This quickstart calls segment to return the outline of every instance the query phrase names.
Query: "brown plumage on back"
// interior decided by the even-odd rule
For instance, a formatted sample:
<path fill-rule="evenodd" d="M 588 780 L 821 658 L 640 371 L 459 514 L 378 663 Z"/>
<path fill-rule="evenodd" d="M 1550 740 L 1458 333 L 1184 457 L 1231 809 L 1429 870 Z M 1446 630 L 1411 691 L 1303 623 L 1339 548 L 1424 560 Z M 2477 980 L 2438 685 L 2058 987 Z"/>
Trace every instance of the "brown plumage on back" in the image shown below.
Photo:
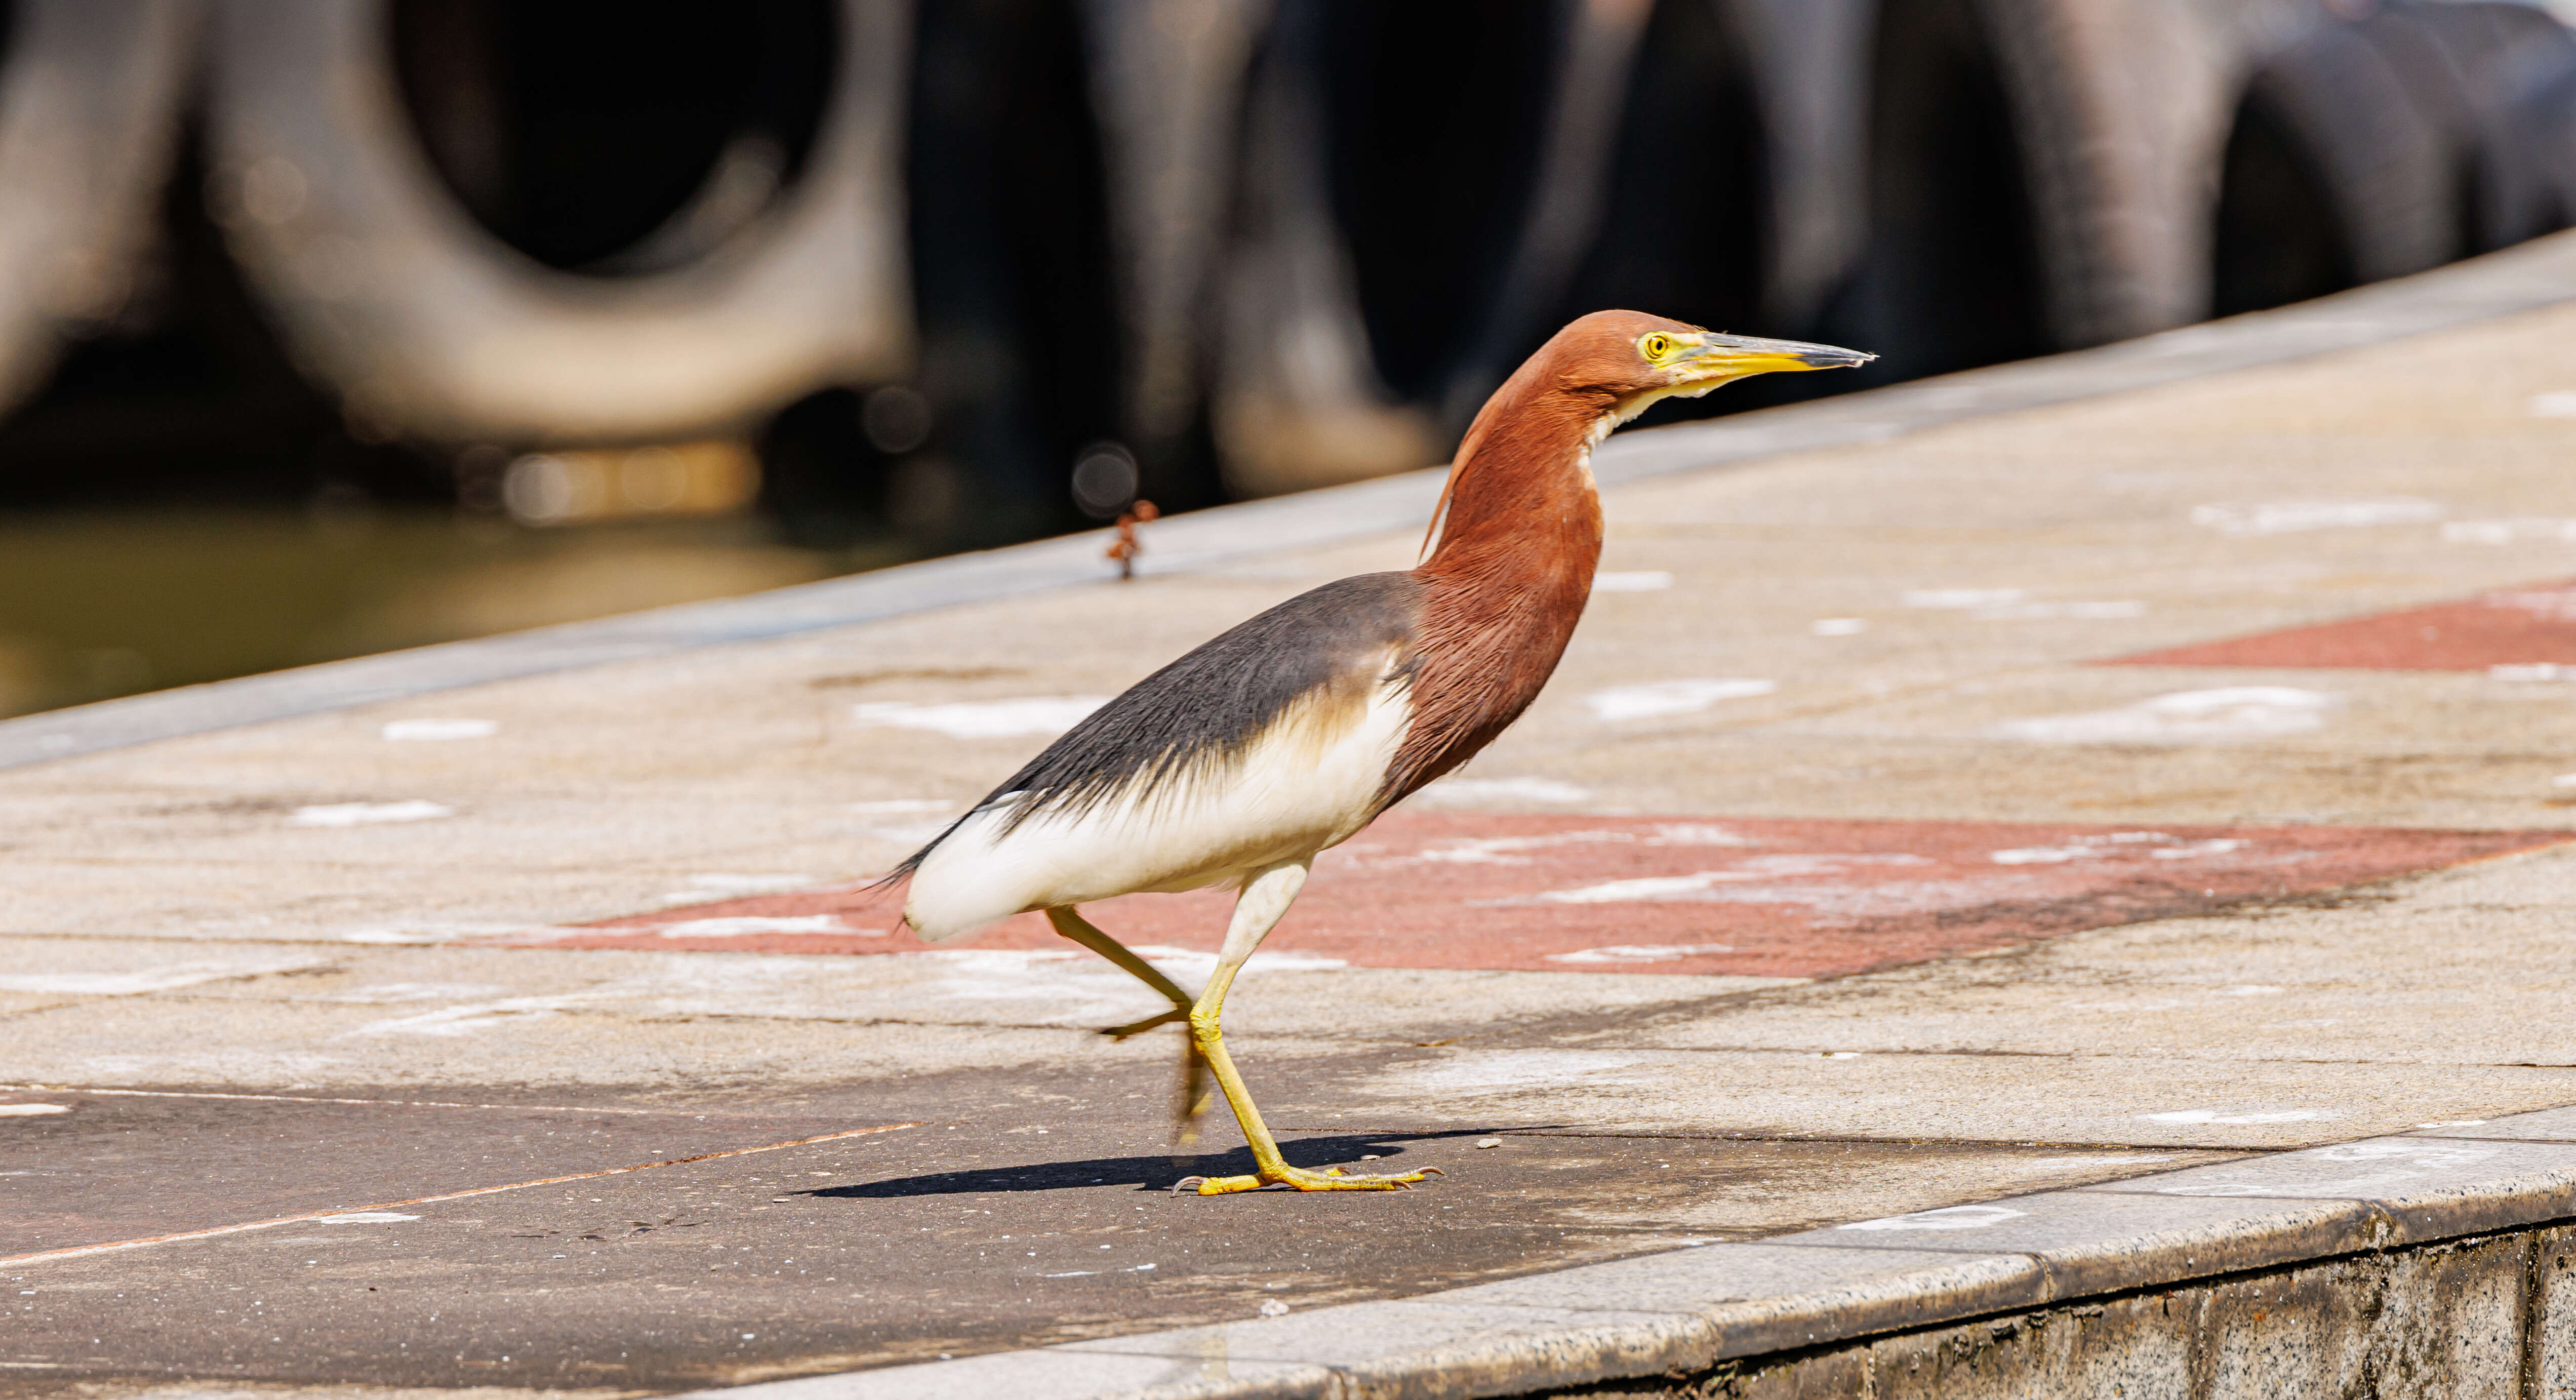
<path fill-rule="evenodd" d="M 1525 711 L 1555 669 L 1587 602 L 1604 535 L 1589 454 L 1612 429 L 1665 396 L 1696 395 L 1748 374 L 1860 364 L 1871 357 L 1838 348 L 1719 335 L 1644 313 L 1605 310 L 1562 329 L 1490 398 L 1461 443 L 1435 520 L 1436 544 L 1415 570 L 1346 578 L 1278 604 L 1157 671 L 1075 726 L 888 878 L 910 878 L 904 918 L 927 938 L 957 937 L 1023 909 L 1043 909 L 1060 933 L 1116 962 L 1171 1001 L 1173 1011 L 1110 1031 L 1121 1037 L 1187 1018 L 1184 1104 L 1195 1104 L 1199 1069 L 1215 1074 L 1254 1153 L 1255 1174 L 1183 1182 L 1211 1195 L 1280 1183 L 1307 1190 L 1386 1189 L 1421 1179 L 1421 1173 L 1364 1177 L 1287 1166 L 1223 1049 L 1218 1020 L 1231 978 L 1296 897 L 1314 854 L 1352 836 L 1388 806 L 1473 757 Z M 1233 884 L 1241 891 L 1215 971 L 1197 999 L 1080 916 L 1076 904 L 1130 892 L 1197 888 Z"/>

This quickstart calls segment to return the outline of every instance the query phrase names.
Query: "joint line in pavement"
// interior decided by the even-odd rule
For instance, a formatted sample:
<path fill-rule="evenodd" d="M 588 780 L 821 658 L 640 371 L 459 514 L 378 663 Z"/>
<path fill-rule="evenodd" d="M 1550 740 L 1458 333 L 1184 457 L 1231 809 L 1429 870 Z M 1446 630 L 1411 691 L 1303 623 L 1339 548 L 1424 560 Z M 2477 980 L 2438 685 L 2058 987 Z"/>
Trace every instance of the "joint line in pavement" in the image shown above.
<path fill-rule="evenodd" d="M 445 1193 L 358 1207 L 339 1206 L 268 1219 L 163 1235 L 0 1258 L 0 1267 L 38 1263 L 162 1244 L 177 1243 L 265 1229 L 332 1216 L 428 1204 L 747 1155 L 923 1126 L 919 1121 L 852 1129 L 756 1146 Z M 322 1100 L 326 1102 L 373 1102 L 360 1100 Z"/>

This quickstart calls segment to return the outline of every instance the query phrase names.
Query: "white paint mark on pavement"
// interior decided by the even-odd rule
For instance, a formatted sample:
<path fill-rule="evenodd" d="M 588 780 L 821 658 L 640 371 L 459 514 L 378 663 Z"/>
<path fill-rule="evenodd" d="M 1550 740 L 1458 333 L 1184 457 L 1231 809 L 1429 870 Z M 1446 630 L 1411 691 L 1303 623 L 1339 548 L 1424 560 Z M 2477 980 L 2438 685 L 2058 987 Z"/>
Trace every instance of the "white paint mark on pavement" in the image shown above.
<path fill-rule="evenodd" d="M 506 992 L 509 988 L 499 984 L 411 982 L 394 982 L 368 985 L 327 996 L 326 1000 L 364 1004 L 391 1004 L 415 1001 L 451 1001 L 490 997 Z"/>
<path fill-rule="evenodd" d="M 2539 621 L 2559 623 L 2576 622 L 2576 588 L 2539 589 L 2502 591 L 2484 595 L 2478 600 L 2485 606 L 2526 612 Z"/>
<path fill-rule="evenodd" d="M 1520 852 L 1586 844 L 1635 842 L 1635 833 L 1607 830 L 1585 830 L 1518 837 L 1478 838 L 1467 837 L 1442 839 L 1412 854 L 1385 860 L 1384 865 L 1427 863 L 1511 865 L 1527 865 L 1533 862 Z"/>
<path fill-rule="evenodd" d="M 2077 837 L 2062 845 L 2003 849 L 1990 853 L 1989 860 L 2002 865 L 2051 864 L 2083 860 L 2142 856 L 2155 859 L 2177 860 L 2229 853 L 2250 844 L 2244 839 L 2222 837 L 2190 842 L 2163 832 L 2139 831 Z"/>
<path fill-rule="evenodd" d="M 296 808 L 289 818 L 289 825 L 309 827 L 346 827 L 370 824 L 416 822 L 453 816 L 453 808 L 426 800 L 414 800 L 379 803 L 363 802 L 313 805 Z"/>
<path fill-rule="evenodd" d="M 1414 801 L 1447 804 L 1577 803 L 1589 800 L 1593 795 L 1591 790 L 1569 782 L 1540 777 L 1496 778 L 1463 778 L 1451 777 L 1431 784 L 1415 796 Z"/>
<path fill-rule="evenodd" d="M 681 921 L 660 926 L 654 931 L 664 938 L 723 938 L 767 934 L 808 934 L 877 937 L 886 936 L 886 930 L 848 927 L 834 914 L 793 916 L 733 916 Z"/>
<path fill-rule="evenodd" d="M 0 1104 L 0 1117 L 24 1117 L 43 1116 L 67 1113 L 72 1110 L 66 1105 L 35 1103 Z"/>
<path fill-rule="evenodd" d="M 2360 1164 L 2364 1169 L 2347 1176 L 2320 1180 L 2303 1176 L 2279 1181 L 2228 1179 L 2190 1181 L 2157 1189 L 2159 1194 L 2200 1197 L 2296 1196 L 2393 1193 L 2421 1183 L 2426 1179 L 2495 1158 L 2497 1149 L 2442 1143 L 2368 1141 L 2339 1144 L 2271 1159 L 2276 1163 L 2321 1162 Z"/>
<path fill-rule="evenodd" d="M 1108 701 L 1106 696 L 1053 696 L 982 702 L 961 702 L 925 705 L 908 702 L 870 702 L 853 705 L 852 718 L 862 726 L 907 728 L 938 732 L 952 737 L 973 739 L 1062 734 Z"/>
<path fill-rule="evenodd" d="M 2170 1154 L 2133 1154 L 2053 1157 L 2033 1160 L 2023 1165 L 2037 1170 L 2074 1170 L 2113 1166 L 2124 1166 L 2169 1160 Z"/>
<path fill-rule="evenodd" d="M 2046 743 L 2138 743 L 2177 744 L 2263 739 L 2315 732 L 2322 727 L 2325 713 L 2341 702 L 2336 695 L 2289 687 L 2245 686 L 2163 694 L 2114 709 L 2012 721 L 1994 727 L 1997 736 Z"/>
<path fill-rule="evenodd" d="M 409 946 L 492 938 L 537 939 L 572 936 L 595 933 L 595 929 L 546 925 L 473 922 L 429 921 L 410 925 L 353 929 L 339 935 L 341 941 L 360 944 Z"/>
<path fill-rule="evenodd" d="M 1658 824 L 1644 844 L 1651 846 L 1701 846 L 1754 847 L 1761 843 L 1722 826 L 1703 823 Z"/>
<path fill-rule="evenodd" d="M 2440 528 L 2443 542 L 2491 545 L 2506 545 L 2523 541 L 2576 541 L 2576 519 L 2520 517 L 2507 519 L 2447 522 Z"/>
<path fill-rule="evenodd" d="M 1535 904 L 1585 904 L 1676 901 L 1743 902 L 1722 891 L 1723 885 L 1840 876 L 1855 867 L 1931 865 L 1930 859 L 1906 853 L 1803 853 L 1749 857 L 1726 869 L 1682 875 L 1631 878 L 1526 896 L 1470 901 L 1472 906 L 1487 907 Z M 1803 901 L 1814 896 L 1808 891 L 1766 892 L 1757 902 Z"/>
<path fill-rule="evenodd" d="M 1596 572 L 1593 587 L 1594 592 L 1643 592 L 1670 589 L 1675 579 L 1670 572 L 1658 571 L 1608 572 Z"/>
<path fill-rule="evenodd" d="M 1257 951 L 1243 963 L 1244 972 L 1271 971 L 1337 970 L 1348 966 L 1346 960 L 1285 951 Z M 1140 956 L 1155 964 L 1169 964 L 1197 973 L 1211 972 L 1217 959 L 1216 953 L 1163 945 L 1139 945 L 1133 949 Z"/>
<path fill-rule="evenodd" d="M 2007 606 L 2021 602 L 2027 597 L 2027 590 L 2016 588 L 1948 588 L 1907 590 L 1899 597 L 1902 605 L 1909 608 L 1935 610 L 1961 610 Z"/>
<path fill-rule="evenodd" d="M 323 1224 L 370 1224 L 407 1222 L 420 1220 L 420 1216 L 391 1211 L 357 1211 L 313 1217 L 312 1223 Z"/>
<path fill-rule="evenodd" d="M 593 992 L 542 996 L 528 996 L 472 1003 L 367 1023 L 335 1039 L 403 1034 L 448 1037 L 465 1035 L 512 1020 L 547 1017 L 584 1002 L 599 1000 L 609 992 Z"/>
<path fill-rule="evenodd" d="M 420 718 L 390 721 L 382 726 L 381 737 L 389 741 L 453 741 L 490 737 L 499 731 L 499 723 L 491 720 L 466 718 Z"/>
<path fill-rule="evenodd" d="M 2228 1113 L 2210 1108 L 2135 1115 L 2138 1121 L 2180 1125 L 2256 1125 L 2328 1120 L 2342 1117 L 2340 1113 L 2328 1110 L 2289 1110 Z"/>
<path fill-rule="evenodd" d="M 2193 507 L 2191 521 L 2230 536 L 2256 536 L 2333 529 L 2428 523 L 2440 519 L 2445 509 L 2436 502 L 2410 496 L 2369 499 L 2292 501 L 2244 504 L 2207 504 Z"/>
<path fill-rule="evenodd" d="M 720 894 L 760 894 L 796 889 L 817 883 L 815 877 L 799 873 L 736 873 L 717 872 L 688 875 L 684 882 L 696 890 Z"/>
<path fill-rule="evenodd" d="M 1544 892 L 1523 900 L 1478 902 L 1499 904 L 1506 903 L 1582 904 L 1656 901 L 1686 898 L 1704 892 L 1716 883 L 1731 878 L 1726 872 L 1700 872 L 1691 875 L 1635 878 L 1601 883 L 1572 889 Z"/>
<path fill-rule="evenodd" d="M 1729 953 L 1735 950 L 1729 945 L 1687 945 L 1652 944 L 1648 945 L 1613 945 L 1545 956 L 1547 961 L 1577 964 L 1619 964 L 1659 962 L 1697 956 Z"/>
<path fill-rule="evenodd" d="M 2542 418 L 2576 418 L 2576 391 L 2550 391 L 2532 395 L 2527 401 L 2526 408 L 2530 416 Z"/>
<path fill-rule="evenodd" d="M 1777 689 L 1776 683 L 1766 679 L 1742 678 L 1706 678 L 1673 680 L 1613 688 L 1592 693 L 1584 698 L 1598 720 L 1615 721 L 1697 712 L 1725 700 L 1770 694 Z"/>
<path fill-rule="evenodd" d="M 1948 1231 L 1987 1228 L 2008 1219 L 2024 1216 L 2027 1212 L 1995 1205 L 1967 1205 L 1925 1210 L 1887 1218 L 1848 1223 L 1835 1227 L 1840 1230 L 1871 1231 Z"/>
<path fill-rule="evenodd" d="M 227 979 L 250 977 L 321 966 L 325 959 L 301 957 L 240 962 L 192 961 L 165 964 L 145 970 L 117 972 L 75 972 L 0 974 L 0 990 L 38 994 L 121 996 L 167 991 Z"/>
<path fill-rule="evenodd" d="M 1992 621 L 2072 619 L 2089 620 L 2107 620 L 2132 618 L 2144 615 L 2148 605 L 2138 600 L 2107 600 L 2101 601 L 2030 602 L 1977 608 L 1971 613 L 1976 619 Z"/>
<path fill-rule="evenodd" d="M 1867 620 L 1859 618 L 1828 618 L 1815 620 L 1810 627 L 1812 635 L 1830 637 L 1857 635 L 1867 630 Z"/>

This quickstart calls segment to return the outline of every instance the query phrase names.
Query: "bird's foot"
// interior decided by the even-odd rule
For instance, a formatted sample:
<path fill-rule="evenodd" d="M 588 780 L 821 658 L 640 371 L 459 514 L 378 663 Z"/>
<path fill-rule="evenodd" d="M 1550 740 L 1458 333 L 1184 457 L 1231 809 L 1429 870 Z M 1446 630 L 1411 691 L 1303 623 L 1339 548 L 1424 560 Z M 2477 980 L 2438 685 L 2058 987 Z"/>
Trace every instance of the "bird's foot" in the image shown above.
<path fill-rule="evenodd" d="M 1099 1029 L 1096 1033 L 1121 1041 L 1157 1028 L 1184 1020 L 1188 1017 L 1190 1008 L 1181 1007 L 1125 1025 Z"/>
<path fill-rule="evenodd" d="M 1399 1174 L 1348 1175 L 1336 1166 L 1320 1172 L 1290 1167 L 1247 1175 L 1223 1177 L 1191 1176 L 1174 1183 L 1174 1195 L 1186 1190 L 1205 1196 L 1258 1190 L 1271 1185 L 1284 1185 L 1300 1191 L 1363 1191 L 1410 1190 L 1413 1184 L 1444 1172 L 1434 1166 Z"/>

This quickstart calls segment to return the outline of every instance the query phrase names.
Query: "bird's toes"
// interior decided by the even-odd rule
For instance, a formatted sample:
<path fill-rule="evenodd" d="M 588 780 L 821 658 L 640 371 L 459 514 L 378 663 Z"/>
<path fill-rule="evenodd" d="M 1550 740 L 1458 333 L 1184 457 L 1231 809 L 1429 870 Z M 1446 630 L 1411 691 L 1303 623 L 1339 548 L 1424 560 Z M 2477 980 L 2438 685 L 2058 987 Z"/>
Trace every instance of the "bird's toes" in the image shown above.
<path fill-rule="evenodd" d="M 1266 1184 L 1260 1176 L 1247 1175 L 1231 1177 L 1192 1176 L 1184 1178 L 1174 1184 L 1172 1192 L 1176 1195 L 1188 1190 L 1203 1196 L 1236 1193 L 1261 1189 Z"/>

